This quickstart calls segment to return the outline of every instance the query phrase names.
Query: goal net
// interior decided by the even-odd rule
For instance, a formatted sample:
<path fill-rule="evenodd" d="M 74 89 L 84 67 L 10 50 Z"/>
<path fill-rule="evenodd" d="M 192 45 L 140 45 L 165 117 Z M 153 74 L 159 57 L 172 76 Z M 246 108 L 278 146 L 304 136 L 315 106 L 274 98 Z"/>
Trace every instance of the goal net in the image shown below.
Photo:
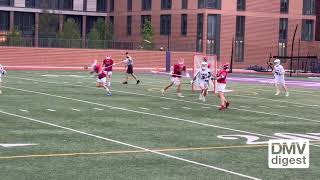
<path fill-rule="evenodd" d="M 217 67 L 218 67 L 216 55 L 205 55 L 198 54 L 194 55 L 193 75 L 193 78 L 200 69 L 201 71 L 201 66 L 202 62 L 206 59 L 210 69 L 213 75 L 216 75 L 217 73 Z M 216 92 L 216 82 L 209 81 L 210 85 L 209 86 L 209 91 Z M 192 86 L 192 90 L 195 91 L 201 90 L 199 86 L 199 84 L 197 80 L 196 81 Z"/>

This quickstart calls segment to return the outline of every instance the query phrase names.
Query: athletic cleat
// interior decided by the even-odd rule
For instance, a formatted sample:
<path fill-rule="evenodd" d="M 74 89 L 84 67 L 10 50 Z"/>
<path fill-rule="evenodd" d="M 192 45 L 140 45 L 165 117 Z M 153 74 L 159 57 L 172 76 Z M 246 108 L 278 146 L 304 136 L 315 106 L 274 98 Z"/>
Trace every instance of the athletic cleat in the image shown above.
<path fill-rule="evenodd" d="M 278 96 L 280 93 L 280 91 L 277 91 L 275 95 L 276 96 Z"/>
<path fill-rule="evenodd" d="M 162 96 L 165 96 L 165 90 L 163 89 L 160 90 Z"/>
<path fill-rule="evenodd" d="M 112 93 L 109 92 L 105 95 L 109 96 L 112 96 Z"/>
<path fill-rule="evenodd" d="M 124 82 L 122 83 L 124 84 L 128 84 L 128 82 L 126 81 Z"/>
<path fill-rule="evenodd" d="M 136 84 L 140 84 L 140 80 L 137 80 Z"/>
<path fill-rule="evenodd" d="M 284 96 L 288 97 L 289 96 L 289 92 L 286 92 L 286 95 Z"/>
<path fill-rule="evenodd" d="M 206 102 L 206 100 L 204 96 L 202 99 L 203 102 Z"/>
<path fill-rule="evenodd" d="M 203 97 L 200 93 L 199 98 L 200 99 L 198 100 L 203 101 Z"/>
<path fill-rule="evenodd" d="M 184 96 L 180 93 L 179 93 L 176 95 L 180 98 L 184 98 Z"/>
<path fill-rule="evenodd" d="M 226 102 L 226 107 L 227 109 L 230 105 L 230 103 L 228 102 Z"/>
<path fill-rule="evenodd" d="M 221 111 L 225 109 L 226 109 L 226 107 L 222 105 L 221 106 L 219 109 Z"/>
<path fill-rule="evenodd" d="M 0 94 L 2 94 L 2 91 L 0 89 Z"/>

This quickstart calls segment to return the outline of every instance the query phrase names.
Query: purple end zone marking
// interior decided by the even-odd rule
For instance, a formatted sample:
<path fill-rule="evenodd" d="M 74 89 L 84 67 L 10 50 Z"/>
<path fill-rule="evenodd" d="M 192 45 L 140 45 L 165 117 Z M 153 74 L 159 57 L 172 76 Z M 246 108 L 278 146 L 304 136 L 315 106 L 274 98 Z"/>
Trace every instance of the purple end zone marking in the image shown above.
<path fill-rule="evenodd" d="M 273 83 L 273 79 L 272 77 L 268 78 L 250 77 L 235 77 L 233 76 L 228 79 L 232 82 L 247 83 L 255 84 L 259 84 L 263 85 L 264 84 L 268 84 Z M 307 88 L 320 90 L 320 81 L 315 81 L 301 80 L 297 81 L 297 80 L 286 79 L 286 84 L 290 87 L 294 87 Z"/>

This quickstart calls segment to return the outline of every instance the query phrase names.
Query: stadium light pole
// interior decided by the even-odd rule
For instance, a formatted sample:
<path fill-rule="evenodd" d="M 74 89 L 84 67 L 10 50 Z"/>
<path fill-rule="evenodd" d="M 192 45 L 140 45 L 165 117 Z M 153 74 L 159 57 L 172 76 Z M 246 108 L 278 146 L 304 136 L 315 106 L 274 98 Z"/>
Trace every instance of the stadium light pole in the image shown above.
<path fill-rule="evenodd" d="M 233 64 L 234 50 L 234 36 L 232 39 L 232 46 L 231 53 L 230 66 L 229 73 L 232 73 L 233 71 Z"/>

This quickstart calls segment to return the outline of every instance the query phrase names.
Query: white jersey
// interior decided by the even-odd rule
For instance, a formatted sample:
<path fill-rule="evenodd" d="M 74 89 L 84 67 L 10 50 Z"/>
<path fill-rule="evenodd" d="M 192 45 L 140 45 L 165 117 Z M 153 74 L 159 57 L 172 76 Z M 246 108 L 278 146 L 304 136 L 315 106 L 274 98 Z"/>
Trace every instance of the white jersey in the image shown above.
<path fill-rule="evenodd" d="M 0 79 L 4 74 L 5 76 L 6 70 L 2 67 L 0 67 Z"/>
<path fill-rule="evenodd" d="M 279 77 L 284 77 L 285 71 L 282 65 L 276 65 L 274 68 L 274 75 L 276 78 Z"/>
<path fill-rule="evenodd" d="M 199 70 L 196 75 L 196 79 L 200 82 L 209 82 L 210 79 L 212 75 L 211 70 L 207 68 L 208 69 L 203 70 Z"/>
<path fill-rule="evenodd" d="M 133 58 L 130 56 L 128 56 L 124 61 L 124 63 L 128 66 L 133 65 Z"/>

